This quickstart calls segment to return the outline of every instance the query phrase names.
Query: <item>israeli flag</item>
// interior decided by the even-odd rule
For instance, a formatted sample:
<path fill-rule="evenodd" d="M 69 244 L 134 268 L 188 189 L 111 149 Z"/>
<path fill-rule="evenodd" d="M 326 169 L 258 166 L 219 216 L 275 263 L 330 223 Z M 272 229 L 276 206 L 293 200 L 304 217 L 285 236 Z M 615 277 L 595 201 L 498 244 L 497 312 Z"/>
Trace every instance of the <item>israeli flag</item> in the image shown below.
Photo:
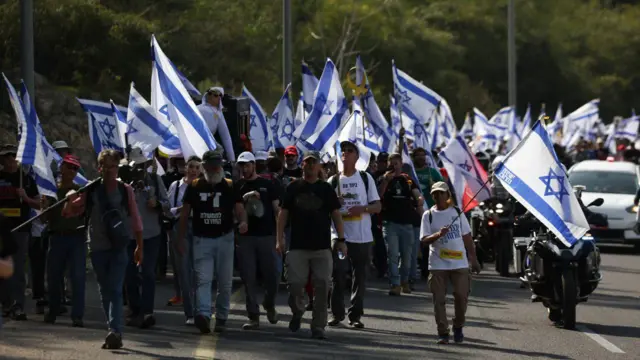
<path fill-rule="evenodd" d="M 465 117 L 465 119 L 463 125 L 460 130 L 460 135 L 465 138 L 468 137 L 473 137 L 473 129 L 470 116 L 468 112 Z"/>
<path fill-rule="evenodd" d="M 304 121 L 306 117 L 304 106 L 304 97 L 302 92 L 301 91 L 300 95 L 296 110 L 294 121 L 294 129 L 300 126 Z"/>
<path fill-rule="evenodd" d="M 340 133 L 336 142 L 335 151 L 337 162 L 338 171 L 344 171 L 344 166 L 341 159 L 342 155 L 341 150 L 340 143 L 344 141 L 348 141 L 358 146 L 359 156 L 355 166 L 358 171 L 366 171 L 369 165 L 371 152 L 362 142 L 362 138 L 358 136 L 358 124 L 363 122 L 364 117 L 361 109 L 355 109 L 350 115 Z"/>
<path fill-rule="evenodd" d="M 358 116 L 358 121 L 355 122 L 356 130 L 356 134 L 357 138 L 361 141 L 363 146 L 366 147 L 368 152 L 373 152 L 376 156 L 381 150 L 379 143 L 379 139 L 376 133 L 374 126 L 372 126 L 365 115 L 363 115 L 367 113 L 361 108 L 357 97 L 353 97 L 352 102 L 352 109 L 354 113 L 357 112 L 361 115 Z"/>
<path fill-rule="evenodd" d="M 303 96 L 305 115 L 305 120 L 313 108 L 314 99 L 314 95 L 318 85 L 319 81 L 317 77 L 313 74 L 309 67 L 303 59 L 302 64 L 302 80 Z"/>
<path fill-rule="evenodd" d="M 618 126 L 615 132 L 615 138 L 622 138 L 627 139 L 630 141 L 635 141 L 638 136 L 638 130 L 640 122 L 640 116 L 634 116 L 622 120 Z"/>
<path fill-rule="evenodd" d="M 272 145 L 271 142 L 271 131 L 268 124 L 266 113 L 258 102 L 245 85 L 243 85 L 242 92 L 242 96 L 249 98 L 250 102 L 250 125 L 249 136 L 252 146 L 253 151 L 269 151 Z"/>
<path fill-rule="evenodd" d="M 171 62 L 161 49 L 153 35 L 151 43 L 153 54 L 153 67 L 156 72 L 156 77 L 152 84 L 152 95 L 160 93 L 164 101 L 156 105 L 163 107 L 155 109 L 159 112 L 166 106 L 165 110 L 171 123 L 175 126 L 180 143 L 181 153 L 185 159 L 195 155 L 201 157 L 207 150 L 216 150 L 216 143 L 200 112 L 191 98 Z"/>
<path fill-rule="evenodd" d="M 478 109 L 474 107 L 473 109 L 474 115 L 474 123 L 473 127 L 474 137 L 473 152 L 483 151 L 490 149 L 494 149 L 499 143 L 499 136 L 498 131 L 489 121 L 486 116 Z"/>
<path fill-rule="evenodd" d="M 314 104 L 312 110 L 304 124 L 295 131 L 294 136 L 304 143 L 305 147 L 310 150 L 323 151 L 327 151 L 333 147 L 341 129 L 349 116 L 347 102 L 340 81 L 338 72 L 333 62 L 328 58 L 314 96 Z"/>
<path fill-rule="evenodd" d="M 128 134 L 128 144 L 133 148 L 139 148 L 145 153 L 153 152 L 157 148 L 164 143 L 175 143 L 179 144 L 179 139 L 174 133 L 173 126 L 167 118 L 158 116 L 154 108 L 139 94 L 135 88 L 134 83 L 131 83 L 127 117 L 126 121 L 128 125 L 127 136 Z"/>
<path fill-rule="evenodd" d="M 399 138 L 401 128 L 403 128 L 403 123 L 400 114 L 396 105 L 396 101 L 394 97 L 390 95 L 390 109 L 391 127 L 396 137 Z M 405 138 L 409 138 L 407 135 L 408 128 L 405 128 Z M 413 140 L 413 136 L 409 139 Z"/>
<path fill-rule="evenodd" d="M 580 137 L 588 138 L 589 132 L 595 125 L 599 118 L 599 99 L 594 99 L 576 110 L 563 119 L 563 137 L 561 145 L 570 150 L 579 141 Z"/>
<path fill-rule="evenodd" d="M 45 163 L 51 169 L 52 162 L 55 162 L 59 168 L 60 167 L 63 159 L 62 158 L 47 140 L 40 121 L 37 115 L 34 104 L 32 103 L 25 83 L 22 80 L 21 87 L 22 101 L 25 110 L 25 114 L 27 121 L 35 124 L 36 130 L 41 137 L 41 144 L 45 159 Z M 78 173 L 74 179 L 75 183 L 82 186 L 86 185 L 88 181 L 84 176 Z M 38 184 L 39 179 L 35 178 L 35 176 L 45 175 L 35 173 L 32 168 L 32 175 Z M 55 174 L 51 174 L 55 177 Z M 54 180 L 53 184 L 56 184 Z"/>
<path fill-rule="evenodd" d="M 292 102 L 290 96 L 290 90 L 291 84 L 288 84 L 273 113 L 270 119 L 270 127 L 272 131 L 273 143 L 273 148 L 285 148 L 296 143 L 296 139 L 293 135 L 295 128 L 295 123 L 293 113 Z"/>
<path fill-rule="evenodd" d="M 365 68 L 361 60 L 360 55 L 356 59 L 356 86 L 363 87 L 367 90 L 361 97 L 357 96 L 356 98 L 362 105 L 366 119 L 368 120 L 369 131 L 377 137 L 378 143 L 376 147 L 380 151 L 394 152 L 395 148 L 396 138 L 388 122 L 384 117 L 374 98 L 368 79 Z"/>
<path fill-rule="evenodd" d="M 173 67 L 175 72 L 189 94 L 193 97 L 199 98 L 202 96 L 198 89 L 194 86 L 182 72 L 172 63 L 170 64 L 174 66 Z"/>
<path fill-rule="evenodd" d="M 531 108 L 530 104 L 528 104 L 526 112 L 523 118 L 523 121 L 519 130 L 519 132 L 522 136 L 526 135 L 526 132 L 530 129 L 531 123 Z"/>
<path fill-rule="evenodd" d="M 495 174 L 510 194 L 514 197 L 550 230 L 554 233 L 563 244 L 569 247 L 573 246 L 589 229 L 589 225 L 554 150 L 546 129 L 541 122 L 537 121 L 531 130 L 517 146 L 496 169 Z"/>
<path fill-rule="evenodd" d="M 88 126 L 90 138 L 94 148 L 95 153 L 99 154 L 102 150 L 111 149 L 124 153 L 126 148 L 125 135 L 127 128 L 126 119 L 123 117 L 119 119 L 114 115 L 113 109 L 110 103 L 78 98 L 79 103 L 87 114 L 88 120 Z M 126 113 L 127 109 L 120 106 L 115 107 L 121 112 Z"/>
<path fill-rule="evenodd" d="M 57 187 L 50 164 L 51 163 L 47 163 L 47 158 L 44 152 L 43 143 L 44 136 L 42 132 L 38 130 L 38 124 L 35 120 L 36 113 L 32 103 L 29 101 L 30 105 L 27 109 L 15 89 L 3 73 L 3 77 L 7 88 L 12 106 L 15 112 L 18 123 L 18 127 L 21 129 L 20 134 L 19 144 L 16 156 L 16 160 L 22 165 L 30 165 L 36 184 L 41 195 L 57 198 Z"/>

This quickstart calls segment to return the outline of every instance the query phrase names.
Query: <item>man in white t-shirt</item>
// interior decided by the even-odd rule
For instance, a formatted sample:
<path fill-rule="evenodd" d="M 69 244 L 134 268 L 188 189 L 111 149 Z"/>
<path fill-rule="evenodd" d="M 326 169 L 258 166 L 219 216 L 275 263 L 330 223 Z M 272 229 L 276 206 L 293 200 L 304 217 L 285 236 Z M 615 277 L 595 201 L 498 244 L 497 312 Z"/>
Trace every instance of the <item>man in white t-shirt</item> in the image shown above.
<path fill-rule="evenodd" d="M 370 263 L 370 252 L 373 239 L 371 228 L 371 214 L 378 213 L 382 208 L 374 179 L 366 172 L 356 170 L 355 165 L 359 157 L 358 147 L 351 142 L 345 141 L 340 144 L 342 153 L 341 157 L 344 167 L 342 172 L 330 178 L 329 182 L 335 190 L 340 200 L 342 206 L 340 210 L 343 219 L 345 240 L 347 245 L 348 255 L 334 253 L 333 289 L 331 295 L 331 304 L 332 316 L 328 322 L 328 326 L 337 326 L 345 317 L 344 291 L 347 272 L 350 264 L 352 272 L 351 297 L 351 305 L 348 311 L 349 325 L 355 328 L 363 328 L 365 324 L 361 322 L 367 270 Z M 337 234 L 332 227 L 332 238 L 337 239 Z"/>
<path fill-rule="evenodd" d="M 421 224 L 420 238 L 422 243 L 430 246 L 429 257 L 429 269 L 430 273 L 428 283 L 433 296 L 434 310 L 438 333 L 438 344 L 445 344 L 449 343 L 449 329 L 446 311 L 446 293 L 448 281 L 452 283 L 455 307 L 455 314 L 453 322 L 454 341 L 458 343 L 464 340 L 462 329 L 464 325 L 468 298 L 471 287 L 471 275 L 469 271 L 469 262 L 473 271 L 479 274 L 480 266 L 477 260 L 469 224 L 466 218 L 459 209 L 451 205 L 452 201 L 451 195 L 448 185 L 444 182 L 436 182 L 431 189 L 431 193 L 436 205 L 423 214 Z"/>

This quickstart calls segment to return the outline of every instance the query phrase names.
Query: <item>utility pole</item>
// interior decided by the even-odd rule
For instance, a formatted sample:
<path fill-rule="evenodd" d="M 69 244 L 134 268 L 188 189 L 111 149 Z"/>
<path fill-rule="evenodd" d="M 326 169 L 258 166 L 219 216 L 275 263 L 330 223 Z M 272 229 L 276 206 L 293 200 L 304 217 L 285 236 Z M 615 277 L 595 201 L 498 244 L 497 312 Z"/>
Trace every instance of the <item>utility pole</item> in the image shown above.
<path fill-rule="evenodd" d="M 34 83 L 34 42 L 33 9 L 33 0 L 20 0 L 21 12 L 21 33 L 20 37 L 21 45 L 21 76 L 25 83 L 32 103 L 33 103 L 35 98 Z"/>
<path fill-rule="evenodd" d="M 516 53 L 515 30 L 515 18 L 516 14 L 515 9 L 515 0 L 509 0 L 508 7 L 508 45 L 507 43 L 508 51 L 508 97 L 509 105 L 516 107 L 517 106 L 516 67 Z"/>
<path fill-rule="evenodd" d="M 292 40 L 291 17 L 291 0 L 283 0 L 283 91 L 287 86 L 291 82 L 292 78 Z"/>

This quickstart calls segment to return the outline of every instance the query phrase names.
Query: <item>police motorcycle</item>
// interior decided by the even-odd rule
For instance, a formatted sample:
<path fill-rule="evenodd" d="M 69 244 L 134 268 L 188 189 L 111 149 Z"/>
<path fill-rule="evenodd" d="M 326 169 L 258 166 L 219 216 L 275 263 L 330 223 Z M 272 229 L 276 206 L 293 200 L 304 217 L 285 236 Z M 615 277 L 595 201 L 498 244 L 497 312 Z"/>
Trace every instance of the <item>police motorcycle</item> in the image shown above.
<path fill-rule="evenodd" d="M 493 226 L 493 222 L 489 222 L 485 215 L 488 211 L 488 203 L 480 202 L 478 206 L 472 209 L 469 214 L 470 220 L 471 233 L 474 240 L 474 244 L 476 251 L 478 261 L 483 268 L 485 262 L 494 262 L 493 252 L 493 248 L 489 234 L 488 227 Z M 489 169 L 491 157 L 485 152 L 479 152 L 475 154 L 478 161 L 486 172 Z"/>
<path fill-rule="evenodd" d="M 597 287 L 602 278 L 600 271 L 600 252 L 595 243 L 595 239 L 588 232 L 576 243 L 571 248 L 563 244 L 552 232 L 547 229 L 528 212 L 519 221 L 535 221 L 539 230 L 533 232 L 524 257 L 524 276 L 520 279 L 527 284 L 533 294 L 531 298 L 532 302 L 540 302 L 547 308 L 549 320 L 566 329 L 574 329 L 576 322 L 576 307 L 578 303 L 587 301 L 589 296 Z M 581 194 L 584 186 L 576 186 L 574 189 L 581 207 L 591 227 L 605 227 L 608 222 L 606 215 L 591 212 L 588 207 L 601 206 L 604 202 L 602 198 L 596 199 L 586 206 L 581 202 Z"/>

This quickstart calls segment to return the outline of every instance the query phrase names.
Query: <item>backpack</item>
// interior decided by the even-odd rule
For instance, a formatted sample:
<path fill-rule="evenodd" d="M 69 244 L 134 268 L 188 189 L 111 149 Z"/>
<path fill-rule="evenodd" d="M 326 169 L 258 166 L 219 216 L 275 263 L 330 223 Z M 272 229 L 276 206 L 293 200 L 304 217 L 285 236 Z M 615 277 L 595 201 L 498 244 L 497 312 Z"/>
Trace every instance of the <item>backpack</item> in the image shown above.
<path fill-rule="evenodd" d="M 85 224 L 89 222 L 94 204 L 93 203 L 93 192 L 97 191 L 96 195 L 102 211 L 101 220 L 105 228 L 107 237 L 111 244 L 111 248 L 117 250 L 124 249 L 129 243 L 131 237 L 128 230 L 124 226 L 123 216 L 130 216 L 129 205 L 129 197 L 128 192 L 123 182 L 119 181 L 117 183 L 118 190 L 121 195 L 121 207 L 125 209 L 125 215 L 119 209 L 115 208 L 109 203 L 105 187 L 99 185 L 87 194 L 87 202 L 85 208 Z"/>
<path fill-rule="evenodd" d="M 365 190 L 368 197 L 369 191 L 369 182 L 367 174 L 365 171 L 358 171 L 365 186 Z M 338 185 L 340 172 L 331 178 L 330 184 L 334 189 L 338 189 Z"/>

